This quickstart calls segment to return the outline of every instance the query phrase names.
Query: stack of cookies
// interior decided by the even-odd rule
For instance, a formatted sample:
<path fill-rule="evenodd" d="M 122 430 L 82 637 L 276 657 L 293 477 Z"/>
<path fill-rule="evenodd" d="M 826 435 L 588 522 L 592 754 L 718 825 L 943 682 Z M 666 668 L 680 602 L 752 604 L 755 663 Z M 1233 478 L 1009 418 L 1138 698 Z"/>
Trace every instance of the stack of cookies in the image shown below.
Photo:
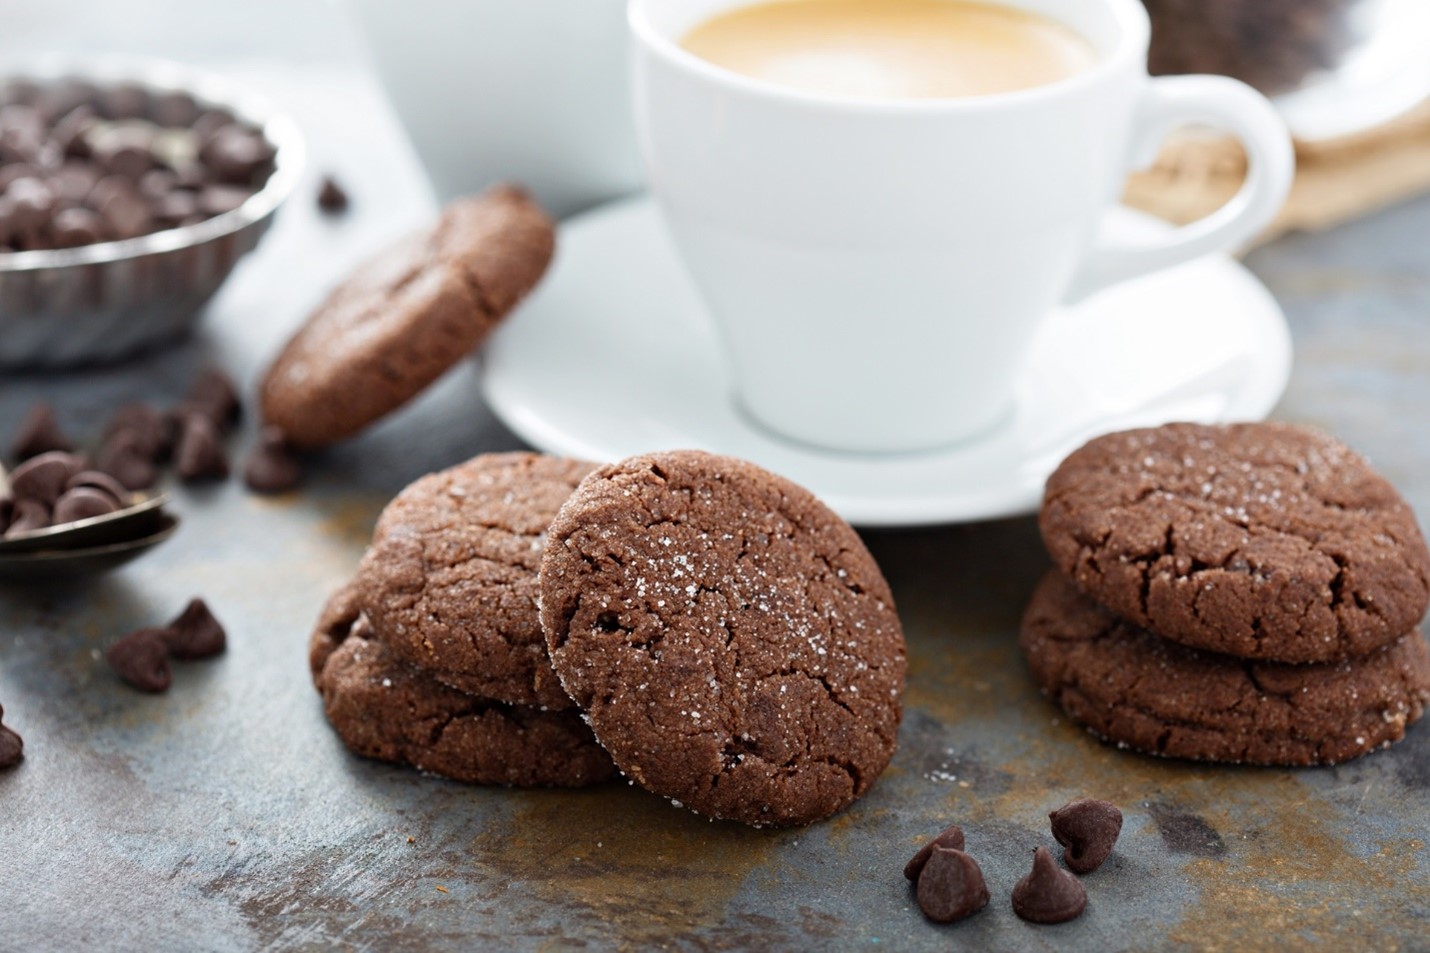
<path fill-rule="evenodd" d="M 900 718 L 905 656 L 902 631 L 886 581 L 855 532 L 806 490 L 743 461 L 691 450 L 635 457 L 606 467 L 534 454 L 491 454 L 415 482 L 386 507 L 355 578 L 331 599 L 311 639 L 311 669 L 333 727 L 354 752 L 474 783 L 577 786 L 616 774 L 700 813 L 764 827 L 808 823 L 832 815 L 863 794 L 891 759 Z"/>
<path fill-rule="evenodd" d="M 1104 436 L 1073 453 L 1049 479 L 1039 520 L 1044 541 L 1058 568 L 1041 582 L 1024 619 L 1020 642 L 1035 680 L 1072 718 L 1117 745 L 1168 757 L 1273 765 L 1333 764 L 1398 741 L 1430 702 L 1430 654 L 1417 626 L 1430 602 L 1430 557 L 1412 510 L 1390 484 L 1344 444 L 1316 432 L 1282 423 L 1221 426 L 1177 424 Z"/>

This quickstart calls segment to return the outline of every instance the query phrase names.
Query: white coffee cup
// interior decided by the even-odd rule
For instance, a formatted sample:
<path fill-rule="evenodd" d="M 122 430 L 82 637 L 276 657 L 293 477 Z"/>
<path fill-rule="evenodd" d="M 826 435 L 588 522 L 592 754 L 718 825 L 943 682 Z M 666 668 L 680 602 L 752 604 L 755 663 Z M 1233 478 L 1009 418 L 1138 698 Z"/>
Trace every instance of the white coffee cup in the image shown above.
<path fill-rule="evenodd" d="M 360 21 L 385 87 L 431 179 L 439 201 L 477 192 L 498 180 L 524 182 L 550 212 L 561 217 L 642 187 L 642 178 L 630 111 L 628 40 L 622 0 L 349 0 L 348 6 Z"/>
<path fill-rule="evenodd" d="M 751 79 L 715 66 L 680 48 L 679 39 L 704 20 L 752 0 L 630 0 L 628 15 L 634 41 L 636 123 L 650 186 L 678 250 L 721 333 L 736 400 L 753 419 L 785 438 L 840 451 L 897 452 L 935 448 L 973 437 L 998 425 L 1010 414 L 1016 374 L 1041 320 L 1054 308 L 1121 281 L 1244 242 L 1270 221 L 1287 196 L 1294 165 L 1288 132 L 1272 106 L 1251 88 L 1230 79 L 1204 76 L 1151 79 L 1145 71 L 1150 22 L 1139 0 L 1004 0 L 1007 4 L 1062 22 L 1090 41 L 1100 56 L 1090 71 L 1024 91 L 962 99 L 871 101 L 817 96 Z M 1098 233 L 1131 168 L 1149 162 L 1169 130 L 1193 122 L 1228 130 L 1244 142 L 1250 158 L 1248 180 L 1228 206 L 1155 242 L 1128 246 Z"/>

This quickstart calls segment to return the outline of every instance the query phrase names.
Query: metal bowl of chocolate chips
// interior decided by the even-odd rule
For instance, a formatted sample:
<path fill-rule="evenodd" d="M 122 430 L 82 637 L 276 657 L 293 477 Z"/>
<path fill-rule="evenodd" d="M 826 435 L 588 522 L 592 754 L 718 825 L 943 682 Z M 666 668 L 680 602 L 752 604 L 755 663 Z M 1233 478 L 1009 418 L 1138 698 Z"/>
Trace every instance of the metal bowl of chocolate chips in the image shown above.
<path fill-rule="evenodd" d="M 242 256 L 255 247 L 297 179 L 303 145 L 294 124 L 212 76 L 172 64 L 95 61 L 80 68 L 51 64 L 0 78 L 0 368 L 51 369 L 115 362 L 183 336 Z"/>

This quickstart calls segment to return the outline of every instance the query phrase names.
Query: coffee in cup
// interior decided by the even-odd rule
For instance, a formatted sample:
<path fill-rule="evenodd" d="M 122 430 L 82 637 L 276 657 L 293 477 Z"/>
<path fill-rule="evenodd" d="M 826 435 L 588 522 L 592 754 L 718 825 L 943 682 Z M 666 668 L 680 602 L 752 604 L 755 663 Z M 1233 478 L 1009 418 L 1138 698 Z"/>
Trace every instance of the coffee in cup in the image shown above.
<path fill-rule="evenodd" d="M 1051 310 L 1135 277 L 1234 246 L 1260 231 L 1282 204 L 1292 178 L 1293 154 L 1286 126 L 1272 105 L 1248 87 L 1224 77 L 1149 77 L 1145 66 L 1151 27 L 1141 0 L 1007 0 L 994 9 L 951 0 L 630 0 L 636 118 L 652 192 L 676 248 L 720 335 L 732 399 L 753 421 L 782 438 L 837 452 L 890 453 L 928 451 L 991 432 L 1013 417 L 1015 384 L 1036 333 Z M 1170 130 L 1188 124 L 1216 126 L 1241 140 L 1249 154 L 1247 182 L 1227 205 L 1200 222 L 1137 240 L 1102 226 L 1133 163 L 1150 161 Z M 1001 44 L 1000 67 L 965 71 L 996 73 L 1003 91 L 888 91 L 887 73 L 936 74 L 959 69 L 952 54 L 914 71 L 907 55 L 868 70 L 881 21 L 908 46 L 961 42 L 973 53 Z M 815 61 L 813 88 L 735 64 L 718 65 L 713 38 L 725 30 L 773 62 Z M 822 46 L 837 9 L 870 26 L 846 32 L 847 45 Z"/>
<path fill-rule="evenodd" d="M 715 65 L 751 78 L 819 95 L 866 99 L 945 99 L 1009 92 L 1053 83 L 1089 69 L 1098 60 L 1093 44 L 1062 23 L 1026 10 L 964 0 L 775 0 L 725 11 L 698 25 L 681 39 L 682 48 Z"/>

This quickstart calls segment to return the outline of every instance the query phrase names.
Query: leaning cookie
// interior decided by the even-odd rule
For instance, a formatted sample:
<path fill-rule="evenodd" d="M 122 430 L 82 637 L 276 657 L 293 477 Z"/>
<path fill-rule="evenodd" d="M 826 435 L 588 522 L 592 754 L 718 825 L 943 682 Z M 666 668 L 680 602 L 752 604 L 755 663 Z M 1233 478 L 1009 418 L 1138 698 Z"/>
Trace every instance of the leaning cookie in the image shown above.
<path fill-rule="evenodd" d="M 270 367 L 260 386 L 264 419 L 281 430 L 290 446 L 302 449 L 320 447 L 346 439 L 415 396 L 481 343 L 542 276 L 554 252 L 554 224 L 521 189 L 505 186 L 450 204 L 435 225 L 409 237 L 365 262 L 318 307 Z"/>
<path fill-rule="evenodd" d="M 856 533 L 809 492 L 750 463 L 700 452 L 680 451 L 635 457 L 591 473 L 563 506 L 549 533 L 540 573 L 541 617 L 554 667 L 599 738 L 628 778 L 701 814 L 763 826 L 805 824 L 830 816 L 866 792 L 894 753 L 905 670 L 904 638 L 888 585 Z"/>
<path fill-rule="evenodd" d="M 365 757 L 407 765 L 433 774 L 468 783 L 531 786 L 575 787 L 598 783 L 616 775 L 614 765 L 576 714 L 507 705 L 456 691 L 399 662 L 374 635 L 365 617 L 354 614 L 350 590 L 336 596 L 324 613 L 310 643 L 310 661 L 328 720 L 350 750 Z"/>
<path fill-rule="evenodd" d="M 1347 446 L 1316 431 L 1283 423 L 1216 426 L 1177 424 L 1104 436 L 1071 454 L 1050 477 L 1040 517 L 1043 538 L 1056 564 L 1090 597 L 1133 622 L 1186 645 L 1243 657 L 1288 662 L 1321 662 L 1369 653 L 1395 641 L 1415 626 L 1430 604 L 1430 556 L 1412 511 L 1393 487 Z"/>
<path fill-rule="evenodd" d="M 1258 662 L 1186 648 L 1124 621 L 1089 600 L 1059 573 L 1049 573 L 1037 588 L 1022 624 L 1021 645 L 1036 684 L 1075 720 L 1106 740 L 1149 754 L 1208 761 L 1292 766 L 1339 763 L 1399 740 L 1430 702 L 1430 653 L 1418 631 L 1356 660 L 1304 665 Z"/>
<path fill-rule="evenodd" d="M 374 627 L 397 656 L 458 690 L 511 703 L 558 709 L 574 707 L 551 666 L 539 619 L 537 579 L 546 531 L 567 498 L 595 464 L 527 453 L 488 454 L 420 479 L 405 489 L 383 510 L 358 574 L 359 599 Z"/>

